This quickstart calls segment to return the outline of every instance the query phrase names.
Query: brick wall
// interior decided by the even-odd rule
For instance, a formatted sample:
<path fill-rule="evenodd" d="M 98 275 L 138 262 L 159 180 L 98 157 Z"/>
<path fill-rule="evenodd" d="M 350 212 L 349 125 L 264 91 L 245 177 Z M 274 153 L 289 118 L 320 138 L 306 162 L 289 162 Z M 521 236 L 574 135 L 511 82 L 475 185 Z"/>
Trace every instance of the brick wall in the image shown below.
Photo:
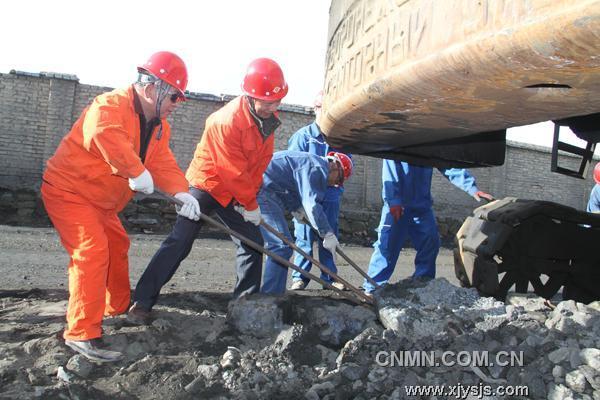
<path fill-rule="evenodd" d="M 0 186 L 11 188 L 31 187 L 31 183 L 39 179 L 44 159 L 48 118 L 50 80 L 25 76 L 5 75 L 0 79 Z"/>
<path fill-rule="evenodd" d="M 94 97 L 110 88 L 80 84 L 76 76 L 50 73 L 34 74 L 14 71 L 8 74 L 0 74 L 0 208 L 18 207 L 10 202 L 25 193 L 37 193 L 45 162 L 53 153 L 60 140 Z M 584 208 L 592 185 L 591 180 L 578 180 L 550 172 L 550 153 L 546 148 L 513 144 L 508 145 L 505 166 L 472 170 L 481 189 L 488 191 L 497 197 L 512 196 L 524 198 L 550 200 L 580 209 Z M 341 229 L 371 238 L 379 217 L 381 202 L 381 160 L 356 155 L 354 176 L 346 185 L 346 192 L 343 200 Z M 171 146 L 181 168 L 186 170 L 204 128 L 205 118 L 233 97 L 229 96 L 220 97 L 206 94 L 192 93 L 189 101 L 179 106 L 170 118 L 174 133 Z M 453 186 L 436 171 L 433 180 L 434 207 L 442 224 L 440 231 L 455 230 L 457 224 L 478 204 L 463 192 Z M 297 129 L 312 122 L 314 117 L 308 107 L 284 105 L 280 114 L 283 124 L 277 132 L 276 149 L 286 149 L 288 139 Z M 0 213 L 0 223 L 15 223 L 8 212 Z M 20 216 L 28 215 L 28 210 L 16 210 Z M 575 161 L 567 157 L 567 166 Z"/>

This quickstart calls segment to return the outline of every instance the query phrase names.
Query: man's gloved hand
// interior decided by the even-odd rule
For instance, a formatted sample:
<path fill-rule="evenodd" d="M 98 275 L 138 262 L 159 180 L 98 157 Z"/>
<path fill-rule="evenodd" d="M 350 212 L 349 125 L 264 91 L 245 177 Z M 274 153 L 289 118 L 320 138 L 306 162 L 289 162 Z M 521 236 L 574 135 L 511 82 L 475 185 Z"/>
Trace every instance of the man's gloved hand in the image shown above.
<path fill-rule="evenodd" d="M 477 191 L 473 197 L 479 202 L 481 201 L 481 198 L 483 198 L 489 201 L 491 201 L 495 200 L 493 196 L 485 192 L 481 191 Z"/>
<path fill-rule="evenodd" d="M 309 224 L 309 222 L 306 214 L 303 208 L 301 207 L 296 210 L 291 212 L 292 216 L 300 223 L 303 224 Z"/>
<path fill-rule="evenodd" d="M 242 207 L 243 209 L 242 215 L 245 221 L 250 222 L 257 226 L 259 226 L 261 221 L 261 217 L 260 206 L 255 209 L 250 211 Z"/>
<path fill-rule="evenodd" d="M 200 218 L 201 213 L 199 204 L 196 198 L 187 192 L 180 192 L 176 193 L 174 197 L 182 201 L 185 204 L 182 206 L 176 206 L 177 215 L 178 214 L 191 220 L 198 221 Z"/>
<path fill-rule="evenodd" d="M 234 210 L 239 213 L 239 214 L 243 216 L 244 212 L 244 207 L 236 201 L 233 206 Z"/>
<path fill-rule="evenodd" d="M 334 263 L 336 260 L 336 249 L 339 245 L 339 242 L 337 238 L 333 232 L 329 232 L 324 236 L 323 241 L 323 247 L 330 251 L 334 259 Z"/>
<path fill-rule="evenodd" d="M 131 190 L 141 192 L 145 194 L 152 194 L 154 191 L 154 186 L 152 177 L 149 171 L 146 169 L 137 177 L 133 178 L 129 178 L 129 186 Z"/>
<path fill-rule="evenodd" d="M 398 222 L 401 217 L 402 217 L 404 210 L 403 206 L 399 205 L 395 205 L 397 206 L 391 206 L 390 208 L 390 212 L 393 217 L 395 222 Z"/>

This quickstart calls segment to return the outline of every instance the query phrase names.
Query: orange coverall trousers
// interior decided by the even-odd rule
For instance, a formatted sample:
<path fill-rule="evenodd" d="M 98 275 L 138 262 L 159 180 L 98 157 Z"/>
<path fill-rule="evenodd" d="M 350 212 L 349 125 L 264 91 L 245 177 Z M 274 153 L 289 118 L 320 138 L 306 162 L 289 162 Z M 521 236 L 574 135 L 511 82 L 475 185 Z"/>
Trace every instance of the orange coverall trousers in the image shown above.
<path fill-rule="evenodd" d="M 128 268 L 128 252 L 130 241 L 115 211 L 98 209 L 77 194 L 64 191 L 43 182 L 41 190 L 43 200 L 48 214 L 60 236 L 62 244 L 70 256 L 70 262 L 68 266 L 69 288 L 69 299 L 67 313 L 68 326 L 63 335 L 66 340 L 87 340 L 101 337 L 102 333 L 101 325 L 103 316 L 117 315 L 126 312 L 130 301 L 130 286 Z"/>

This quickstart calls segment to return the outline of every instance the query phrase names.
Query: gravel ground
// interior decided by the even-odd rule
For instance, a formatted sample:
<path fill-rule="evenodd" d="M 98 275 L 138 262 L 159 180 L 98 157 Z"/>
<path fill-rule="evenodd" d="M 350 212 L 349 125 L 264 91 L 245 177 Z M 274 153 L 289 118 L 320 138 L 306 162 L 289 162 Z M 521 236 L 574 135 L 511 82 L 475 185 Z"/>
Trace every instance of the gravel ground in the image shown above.
<path fill-rule="evenodd" d="M 151 399 L 234 399 L 245 400 L 272 399 L 336 399 L 385 400 L 414 398 L 413 389 L 442 389 L 444 394 L 419 398 L 451 399 L 459 398 L 600 400 L 600 302 L 586 305 L 569 301 L 550 303 L 533 295 L 509 295 L 506 305 L 491 298 L 480 298 L 476 291 L 455 286 L 451 251 L 443 248 L 437 262 L 440 279 L 430 281 L 400 280 L 412 274 L 414 250 L 404 251 L 392 281 L 401 281 L 375 293 L 375 307 L 336 298 L 330 290 L 312 290 L 280 296 L 251 295 L 230 303 L 233 276 L 233 244 L 228 240 L 200 239 L 159 300 L 149 325 L 132 325 L 123 315 L 103 319 L 103 345 L 124 354 L 122 360 L 112 363 L 91 362 L 65 346 L 62 336 L 67 303 L 66 270 L 67 259 L 54 230 L 0 226 L 0 262 L 3 278 L 0 290 L 0 399 L 96 399 L 100 400 Z M 465 354 L 488 351 L 491 362 L 392 365 L 379 357 L 418 351 L 430 354 Z M 161 242 L 164 236 L 133 235 L 130 255 L 132 287 Z M 366 266 L 372 252 L 371 248 L 349 246 L 344 249 L 360 266 Z M 349 265 L 340 264 L 341 275 L 358 286 L 362 279 Z M 515 355 L 519 361 L 509 365 L 494 363 L 501 353 Z"/>

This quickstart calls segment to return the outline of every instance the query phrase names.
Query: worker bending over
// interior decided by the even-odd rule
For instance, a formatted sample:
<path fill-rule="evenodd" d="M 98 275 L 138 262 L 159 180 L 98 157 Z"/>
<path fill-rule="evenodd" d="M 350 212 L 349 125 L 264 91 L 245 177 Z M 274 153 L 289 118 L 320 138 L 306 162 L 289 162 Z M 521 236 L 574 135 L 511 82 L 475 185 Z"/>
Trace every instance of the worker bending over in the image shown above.
<path fill-rule="evenodd" d="M 333 256 L 339 243 L 322 207 L 328 187 L 342 184 L 352 174 L 352 161 L 343 153 L 330 153 L 326 158 L 303 152 L 291 151 L 281 151 L 275 153 L 264 174 L 262 187 L 258 195 L 258 200 L 264 221 L 280 232 L 292 241 L 285 215 L 286 211 L 291 212 L 295 219 L 309 224 L 317 230 L 325 248 Z M 271 294 L 281 294 L 285 292 L 288 268 L 276 262 L 271 257 L 267 257 L 261 292 Z M 287 260 L 292 256 L 292 249 L 279 238 L 261 227 L 266 249 L 271 251 Z"/>

